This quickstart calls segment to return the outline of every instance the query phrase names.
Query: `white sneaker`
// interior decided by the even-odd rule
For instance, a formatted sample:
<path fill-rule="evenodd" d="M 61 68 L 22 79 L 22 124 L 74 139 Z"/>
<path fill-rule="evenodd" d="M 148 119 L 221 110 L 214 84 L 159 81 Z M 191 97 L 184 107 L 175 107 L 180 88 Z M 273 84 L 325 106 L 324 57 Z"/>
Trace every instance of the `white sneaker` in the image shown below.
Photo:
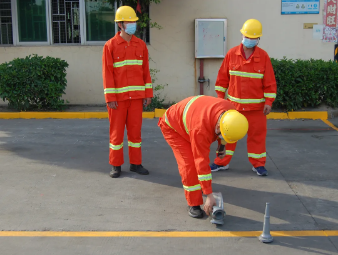
<path fill-rule="evenodd" d="M 213 163 L 211 165 L 210 164 L 211 172 L 216 172 L 222 170 L 228 170 L 229 168 L 229 164 L 225 166 L 217 165 Z"/>

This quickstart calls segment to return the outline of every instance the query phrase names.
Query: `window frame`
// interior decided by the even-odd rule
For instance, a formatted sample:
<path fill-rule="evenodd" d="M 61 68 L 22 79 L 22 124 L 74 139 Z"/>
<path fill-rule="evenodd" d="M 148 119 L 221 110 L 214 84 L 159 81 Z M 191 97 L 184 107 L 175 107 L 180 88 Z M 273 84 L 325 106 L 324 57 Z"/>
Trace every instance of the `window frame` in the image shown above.
<path fill-rule="evenodd" d="M 52 14 L 52 7 L 51 0 L 46 0 L 46 20 L 47 38 L 47 42 L 20 42 L 19 38 L 18 17 L 17 0 L 11 0 L 11 5 L 13 40 L 13 44 L 8 44 L 4 45 L 0 44 L 0 47 L 25 46 L 81 46 L 79 45 L 88 46 L 103 46 L 107 41 L 87 41 L 86 21 L 85 0 L 79 0 L 80 24 L 80 33 L 81 43 L 53 43 L 53 32 L 52 25 L 53 27 Z M 116 15 L 116 11 L 118 6 L 118 0 L 115 0 L 114 5 L 114 16 Z M 118 26 L 115 21 L 115 35 L 118 30 Z"/>

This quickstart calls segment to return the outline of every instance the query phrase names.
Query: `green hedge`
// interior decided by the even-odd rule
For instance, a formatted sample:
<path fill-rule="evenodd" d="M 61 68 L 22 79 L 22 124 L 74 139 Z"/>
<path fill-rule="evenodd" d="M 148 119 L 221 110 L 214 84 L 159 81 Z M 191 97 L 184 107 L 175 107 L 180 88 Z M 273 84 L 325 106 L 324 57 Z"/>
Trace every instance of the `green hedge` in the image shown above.
<path fill-rule="evenodd" d="M 276 108 L 280 108 L 289 111 L 294 111 L 306 107 L 316 107 L 321 104 L 325 104 L 332 107 L 338 107 L 338 65 L 336 62 L 310 59 L 311 60 L 293 60 L 284 58 L 280 60 L 275 59 L 271 59 L 277 82 L 277 96 L 273 106 Z"/>
<path fill-rule="evenodd" d="M 35 55 L 24 58 L 18 58 L 6 63 L 0 65 L 0 98 L 9 102 L 9 107 L 22 111 L 37 109 L 40 110 L 63 110 L 65 103 L 61 97 L 65 93 L 65 89 L 67 85 L 66 74 L 66 69 L 69 64 L 65 61 L 57 58 L 47 57 L 45 58 Z"/>

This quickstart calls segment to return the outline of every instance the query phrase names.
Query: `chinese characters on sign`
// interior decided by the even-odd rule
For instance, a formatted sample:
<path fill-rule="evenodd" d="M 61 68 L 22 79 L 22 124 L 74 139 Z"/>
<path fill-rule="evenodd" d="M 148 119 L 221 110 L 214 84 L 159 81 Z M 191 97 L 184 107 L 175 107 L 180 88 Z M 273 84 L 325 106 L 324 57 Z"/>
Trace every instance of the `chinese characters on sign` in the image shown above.
<path fill-rule="evenodd" d="M 323 16 L 324 20 L 323 39 L 324 42 L 337 42 L 337 25 L 338 21 L 337 10 L 337 2 L 338 0 L 325 0 L 324 8 L 324 12 Z"/>

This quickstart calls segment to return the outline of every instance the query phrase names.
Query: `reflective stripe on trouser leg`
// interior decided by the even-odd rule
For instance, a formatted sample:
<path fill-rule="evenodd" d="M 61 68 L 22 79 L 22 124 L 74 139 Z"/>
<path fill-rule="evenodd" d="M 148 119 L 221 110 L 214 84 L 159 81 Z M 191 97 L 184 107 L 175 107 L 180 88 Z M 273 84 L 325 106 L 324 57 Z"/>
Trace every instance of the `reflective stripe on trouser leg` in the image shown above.
<path fill-rule="evenodd" d="M 110 125 L 109 133 L 110 133 L 109 156 L 109 163 L 114 166 L 120 166 L 124 163 L 123 146 L 124 129 L 125 127 L 127 115 L 127 109 L 128 105 L 125 100 L 118 103 L 118 107 L 115 111 L 107 106 Z"/>
<path fill-rule="evenodd" d="M 180 174 L 182 180 L 183 188 L 187 202 L 189 206 L 197 206 L 203 204 L 202 191 L 200 186 L 193 156 L 190 143 L 188 142 L 166 124 L 162 117 L 162 123 L 158 123 L 165 139 L 172 149 L 177 162 Z"/>
<path fill-rule="evenodd" d="M 235 150 L 237 143 L 234 143 L 230 144 L 226 144 L 226 156 L 222 159 L 221 159 L 218 157 L 215 158 L 214 163 L 218 165 L 225 166 L 229 164 L 235 151 Z"/>
<path fill-rule="evenodd" d="M 126 128 L 127 126 L 128 144 L 129 156 L 130 164 L 134 164 L 138 165 L 142 163 L 142 159 L 141 144 L 142 140 L 141 137 L 142 119 L 143 103 L 143 99 L 133 99 L 128 101 L 130 101 L 130 103 L 127 115 L 127 123 Z"/>
<path fill-rule="evenodd" d="M 245 115 L 249 123 L 249 127 L 247 139 L 247 143 L 248 157 L 250 162 L 254 167 L 265 166 L 266 160 L 266 144 L 267 122 L 266 117 L 263 113 L 263 111 L 252 111 L 244 112 L 240 112 Z"/>

